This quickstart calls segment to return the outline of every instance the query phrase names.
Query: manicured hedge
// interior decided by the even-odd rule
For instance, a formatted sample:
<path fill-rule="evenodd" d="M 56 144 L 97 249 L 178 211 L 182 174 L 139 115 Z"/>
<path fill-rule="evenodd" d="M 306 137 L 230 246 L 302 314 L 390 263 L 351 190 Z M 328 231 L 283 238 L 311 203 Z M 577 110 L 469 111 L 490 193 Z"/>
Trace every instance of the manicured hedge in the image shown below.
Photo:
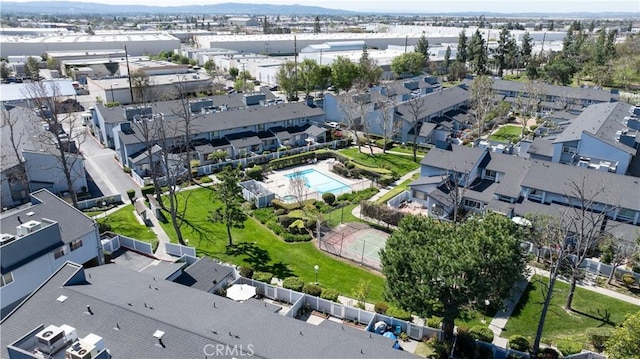
<path fill-rule="evenodd" d="M 389 307 L 386 312 L 385 315 L 401 320 L 410 321 L 411 323 L 412 319 L 411 313 L 400 308 L 393 306 L 389 306 Z"/>
<path fill-rule="evenodd" d="M 280 169 L 301 164 L 316 158 L 316 152 L 305 152 L 298 154 L 284 157 L 277 159 L 271 160 L 269 163 L 269 167 L 272 169 Z"/>
<path fill-rule="evenodd" d="M 308 294 L 313 296 L 320 297 L 322 293 L 323 289 L 319 286 L 315 284 L 305 284 L 302 290 L 305 294 Z"/>
<path fill-rule="evenodd" d="M 474 339 L 485 342 L 490 343 L 492 343 L 494 338 L 494 334 L 492 330 L 487 327 L 483 326 L 473 326 L 469 331 L 469 335 Z"/>
<path fill-rule="evenodd" d="M 299 292 L 303 289 L 304 283 L 300 278 L 296 277 L 288 277 L 283 280 L 283 284 L 282 284 L 284 288 L 294 290 Z"/>
<path fill-rule="evenodd" d="M 330 289 L 324 289 L 321 294 L 320 296 L 322 299 L 331 300 L 329 301 L 337 302 L 338 300 L 339 294 L 336 290 Z"/>
<path fill-rule="evenodd" d="M 280 209 L 284 209 L 288 212 L 296 209 L 300 209 L 301 207 L 300 203 L 297 201 L 290 203 L 285 203 L 279 200 L 275 199 L 272 202 L 272 204 L 275 208 Z M 313 205 L 315 204 L 316 200 L 314 199 L 309 199 L 302 202 L 303 206 L 308 204 Z"/>
<path fill-rule="evenodd" d="M 258 271 L 253 274 L 253 279 L 257 281 L 263 282 L 269 284 L 270 284 L 273 278 L 273 274 L 268 272 L 260 272 Z"/>
<path fill-rule="evenodd" d="M 527 338 L 521 335 L 514 335 L 509 338 L 509 348 L 522 352 L 528 352 L 531 347 L 531 346 Z"/>
<path fill-rule="evenodd" d="M 582 351 L 584 345 L 580 341 L 574 340 L 567 338 L 557 340 L 556 346 L 562 355 L 565 356 L 576 354 Z"/>

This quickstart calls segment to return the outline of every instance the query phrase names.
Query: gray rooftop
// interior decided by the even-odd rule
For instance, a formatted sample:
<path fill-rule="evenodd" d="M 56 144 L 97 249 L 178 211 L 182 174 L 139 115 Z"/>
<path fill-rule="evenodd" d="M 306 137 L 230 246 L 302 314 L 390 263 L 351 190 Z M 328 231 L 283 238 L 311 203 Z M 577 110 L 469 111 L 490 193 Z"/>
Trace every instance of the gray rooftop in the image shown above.
<path fill-rule="evenodd" d="M 581 184 L 584 180 L 585 184 L 584 192 L 591 195 L 600 192 L 596 199 L 597 201 L 613 207 L 620 207 L 638 211 L 640 207 L 640 197 L 637 192 L 640 187 L 640 179 L 635 177 L 603 172 L 580 167 L 548 162 L 532 161 L 530 168 L 522 182 L 522 186 L 538 189 L 561 195 L 567 195 L 571 193 L 570 184 L 574 183 Z"/>
<path fill-rule="evenodd" d="M 520 197 L 521 187 L 520 185 L 523 179 L 527 175 L 531 162 L 529 160 L 516 156 L 511 155 L 490 152 L 486 153 L 490 160 L 485 168 L 491 170 L 504 174 L 499 183 L 495 189 L 495 194 L 516 198 Z"/>
<path fill-rule="evenodd" d="M 597 102 L 610 102 L 614 96 L 607 90 L 598 89 L 590 87 L 585 88 L 553 85 L 540 82 L 539 84 L 542 88 L 542 93 L 551 96 L 590 100 Z M 498 90 L 520 92 L 526 91 L 525 90 L 526 83 L 499 79 L 494 79 L 493 89 Z"/>
<path fill-rule="evenodd" d="M 82 268 L 68 263 L 62 267 L 24 302 L 1 322 L 2 328 L 1 345 L 5 348 L 31 330 L 41 325 L 69 325 L 76 328 L 79 338 L 91 333 L 101 336 L 113 357 L 130 358 L 188 358 L 203 357 L 203 348 L 208 344 L 243 345 L 246 351 L 250 344 L 256 358 L 390 358 L 415 357 L 411 354 L 392 349 L 391 344 L 343 331 L 310 324 L 244 303 L 240 303 L 164 280 L 154 281 L 147 275 L 115 265 L 107 265 L 84 270 L 86 277 L 82 278 Z M 153 334 L 158 329 L 165 333 L 162 339 L 164 347 L 159 345 Z M 68 298 L 62 302 L 56 300 L 61 294 Z M 87 313 L 86 306 L 90 306 L 92 314 Z"/>
<path fill-rule="evenodd" d="M 437 114 L 459 104 L 469 100 L 470 96 L 470 92 L 460 87 L 453 87 L 451 88 L 436 92 L 410 101 L 413 101 L 418 103 L 423 102 L 423 105 L 421 105 L 419 119 L 425 118 L 425 117 Z M 411 106 L 406 102 L 399 105 L 396 110 L 397 113 L 401 114 L 401 117 L 407 121 L 413 121 L 413 116 L 411 112 Z"/>
<path fill-rule="evenodd" d="M 608 144 L 625 151 L 633 156 L 637 150 L 620 142 L 616 138 L 616 132 L 628 129 L 624 122 L 624 118 L 630 115 L 629 111 L 631 105 L 621 102 L 614 103 L 607 103 L 595 104 L 588 107 L 554 140 L 554 143 L 560 143 L 580 140 L 584 132 Z"/>
<path fill-rule="evenodd" d="M 472 169 L 480 160 L 484 155 L 485 151 L 483 149 L 475 147 L 474 148 L 456 145 L 452 145 L 452 149 L 450 150 L 437 149 L 435 148 L 429 151 L 422 160 L 421 164 L 443 169 L 447 169 L 462 173 L 466 173 Z"/>
<path fill-rule="evenodd" d="M 310 107 L 303 103 L 289 103 L 260 107 L 260 106 L 244 109 L 205 114 L 193 118 L 193 127 L 199 133 L 203 133 L 217 131 L 231 130 L 244 127 L 278 122 L 303 118 L 309 118 L 322 115 L 324 111 L 317 107 Z M 140 143 L 140 135 L 132 134 L 125 134 L 120 131 L 120 137 L 125 144 Z M 180 123 L 184 120 L 175 118 L 170 121 L 176 121 L 176 126 L 180 127 Z M 135 130 L 135 126 L 131 126 Z"/>
<path fill-rule="evenodd" d="M 184 272 L 174 280 L 174 282 L 196 289 L 207 292 L 211 290 L 215 285 L 231 275 L 232 275 L 233 271 L 231 267 L 222 265 L 207 257 L 202 257 L 194 263 L 184 270 Z"/>
<path fill-rule="evenodd" d="M 549 140 L 543 138 L 537 137 L 533 141 L 528 151 L 529 154 L 536 154 L 541 156 L 552 157 L 554 148 L 553 147 L 553 142 Z"/>

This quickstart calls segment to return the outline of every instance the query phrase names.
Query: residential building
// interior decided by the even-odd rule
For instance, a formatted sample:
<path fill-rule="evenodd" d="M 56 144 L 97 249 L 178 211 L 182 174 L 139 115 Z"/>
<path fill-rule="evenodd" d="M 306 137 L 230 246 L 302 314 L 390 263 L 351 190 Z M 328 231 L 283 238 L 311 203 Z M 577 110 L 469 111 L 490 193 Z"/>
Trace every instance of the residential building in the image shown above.
<path fill-rule="evenodd" d="M 543 113 L 565 110 L 571 113 L 578 114 L 586 107 L 593 104 L 600 103 L 616 102 L 619 96 L 616 91 L 610 90 L 606 90 L 593 87 L 576 87 L 553 85 L 539 82 L 535 84 L 540 88 L 541 95 L 539 109 Z M 528 97 L 527 88 L 527 84 L 522 82 L 512 81 L 495 78 L 493 81 L 493 89 L 497 95 L 505 96 L 505 100 L 516 99 L 519 97 Z M 466 86 L 470 87 L 472 80 L 468 79 L 463 82 Z"/>
<path fill-rule="evenodd" d="M 466 210 L 472 212 L 494 211 L 510 216 L 521 216 L 536 212 L 558 216 L 565 212 L 569 207 L 580 203 L 575 191 L 576 185 L 589 196 L 595 196 L 596 202 L 591 204 L 590 211 L 606 211 L 611 227 L 620 222 L 640 227 L 640 197 L 635 193 L 640 186 L 640 180 L 636 177 L 621 175 L 605 171 L 598 171 L 576 166 L 568 166 L 558 163 L 535 160 L 493 152 L 488 149 L 452 145 L 449 149 L 432 149 L 421 161 L 421 177 L 410 184 L 412 200 L 442 217 L 449 217 L 453 210 L 456 202 Z M 623 238 L 633 242 L 636 238 Z"/>
<path fill-rule="evenodd" d="M 1 153 L 1 202 L 3 208 L 16 206 L 29 200 L 28 193 L 43 189 L 59 194 L 69 191 L 65 174 L 63 170 L 62 161 L 53 129 L 49 129 L 38 115 L 31 109 L 20 107 L 14 107 L 3 114 L 15 121 L 13 135 L 7 126 L 0 133 L 2 140 L 0 147 Z M 66 154 L 66 161 L 70 171 L 74 190 L 78 193 L 86 190 L 87 184 L 86 174 L 83 157 L 77 150 L 76 144 L 68 139 L 68 135 L 59 129 L 58 136 L 65 136 L 68 147 Z"/>
<path fill-rule="evenodd" d="M 180 268 L 178 276 L 172 281 L 192 288 L 209 293 L 215 293 L 220 289 L 227 288 L 235 279 L 233 269 L 228 266 L 222 265 L 208 257 L 205 256 L 200 258 L 194 263 L 185 268 Z M 175 273 L 170 276 L 175 277 Z"/>
<path fill-rule="evenodd" d="M 2 229 L 0 248 L 1 269 L 0 296 L 3 317 L 24 298 L 37 288 L 67 260 L 88 265 L 97 265 L 102 263 L 102 254 L 98 229 L 95 221 L 47 190 L 39 190 L 30 195 L 31 203 L 27 206 L 0 214 L 0 225 Z"/>
<path fill-rule="evenodd" d="M 553 147 L 552 162 L 568 164 L 621 174 L 626 174 L 632 159 L 636 156 L 637 150 L 640 145 L 640 137 L 637 132 L 640 128 L 640 121 L 637 116 L 640 110 L 628 104 L 622 102 L 591 104 L 566 127 L 564 131 L 552 141 Z"/>
<path fill-rule="evenodd" d="M 244 157 L 284 147 L 296 147 L 326 141 L 326 129 L 313 124 L 324 122 L 324 112 L 320 108 L 302 103 L 279 103 L 265 93 L 217 96 L 190 103 L 192 127 L 191 149 L 202 165 L 208 160 L 208 155 L 214 152 L 221 151 L 227 152 L 229 158 Z M 185 143 L 181 130 L 168 135 L 163 148 L 159 138 L 152 135 L 155 126 L 161 126 L 169 120 L 175 129 L 184 129 L 184 119 L 176 109 L 177 102 L 164 101 L 147 106 L 106 109 L 103 105 L 97 105 L 93 112 L 93 123 L 99 136 L 116 150 L 116 155 L 122 163 L 144 177 L 153 167 L 152 163 L 158 159 L 148 159 L 147 146 L 153 146 L 154 153 L 159 154 L 162 149 L 172 151 Z"/>
<path fill-rule="evenodd" d="M 8 316 L 0 322 L 3 330 L 1 340 L 3 358 L 36 358 L 34 351 L 38 346 L 38 340 L 46 329 L 60 334 L 59 353 L 77 350 L 74 343 L 78 337 L 80 347 L 86 345 L 93 358 L 158 358 L 233 357 L 250 356 L 258 358 L 298 358 L 302 357 L 321 358 L 412 358 L 413 354 L 391 348 L 395 341 L 380 335 L 355 329 L 325 320 L 318 326 L 274 312 L 274 306 L 251 299 L 243 302 L 238 302 L 200 290 L 158 278 L 118 265 L 109 265 L 86 269 L 72 263 L 66 263 Z M 40 351 L 56 351 L 40 345 Z"/>

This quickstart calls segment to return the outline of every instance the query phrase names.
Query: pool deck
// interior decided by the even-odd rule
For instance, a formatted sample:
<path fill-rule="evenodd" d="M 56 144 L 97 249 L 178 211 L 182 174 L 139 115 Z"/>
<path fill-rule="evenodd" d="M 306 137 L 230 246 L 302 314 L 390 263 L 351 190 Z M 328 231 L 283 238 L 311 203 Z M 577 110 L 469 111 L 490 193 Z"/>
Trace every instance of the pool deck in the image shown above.
<path fill-rule="evenodd" d="M 306 170 L 312 169 L 346 185 L 350 188 L 356 184 L 363 184 L 363 181 L 368 184 L 362 188 L 370 187 L 370 181 L 365 181 L 362 179 L 355 180 L 342 177 L 330 171 L 331 165 L 336 162 L 330 158 L 316 163 L 288 168 L 274 171 L 266 176 L 264 180 L 265 185 L 268 189 L 276 194 L 276 197 L 280 199 L 287 195 L 293 195 L 290 186 L 290 178 L 286 177 L 288 175 Z M 306 198 L 315 198 L 319 200 L 321 199 L 322 194 L 317 192 L 310 187 Z M 350 189 L 346 189 L 341 193 L 346 193 L 351 191 Z M 338 196 L 340 193 L 333 192 Z"/>

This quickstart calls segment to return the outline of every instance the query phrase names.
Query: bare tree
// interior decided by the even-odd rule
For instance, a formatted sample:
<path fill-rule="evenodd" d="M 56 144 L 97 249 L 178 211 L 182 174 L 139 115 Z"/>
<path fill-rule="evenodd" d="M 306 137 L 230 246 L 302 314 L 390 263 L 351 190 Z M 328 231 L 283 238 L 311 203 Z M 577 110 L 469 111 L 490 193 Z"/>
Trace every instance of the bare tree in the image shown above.
<path fill-rule="evenodd" d="M 162 169 L 167 189 L 165 195 L 169 203 L 169 207 L 163 206 L 169 213 L 171 222 L 177 236 L 178 241 L 182 245 L 186 245 L 181 230 L 181 226 L 184 222 L 187 205 L 190 196 L 192 192 L 188 192 L 181 206 L 178 196 L 180 179 L 184 176 L 185 172 L 190 172 L 190 169 L 185 169 L 184 152 L 181 147 L 185 145 L 176 140 L 180 137 L 180 133 L 176 128 L 177 121 L 166 120 L 163 116 L 158 116 L 156 120 L 160 123 L 156 131 L 158 142 L 162 149 L 160 152 Z"/>
<path fill-rule="evenodd" d="M 453 206 L 453 210 L 452 219 L 455 225 L 461 219 L 459 217 L 460 213 L 459 213 L 462 208 L 462 203 L 466 192 L 469 187 L 469 172 L 447 171 L 443 176 L 443 183 L 448 193 L 447 194 Z"/>
<path fill-rule="evenodd" d="M 411 126 L 413 130 L 413 141 L 412 145 L 413 153 L 413 158 L 414 162 L 417 162 L 417 153 L 418 145 L 417 140 L 419 133 L 420 126 L 422 122 L 423 116 L 422 112 L 425 110 L 426 103 L 424 97 L 420 97 L 413 99 L 406 102 L 408 109 L 409 115 L 411 116 L 409 120 Z"/>
<path fill-rule="evenodd" d="M 12 154 L 5 153 L 5 151 L 2 152 L 2 159 L 1 157 L 3 171 L 7 171 L 6 175 L 13 192 L 14 187 L 18 190 L 28 189 L 28 181 L 24 159 L 20 152 L 20 144 L 22 141 L 24 136 L 26 135 L 18 122 L 20 120 L 18 116 L 13 116 L 11 112 L 2 106 L 1 110 L 1 119 L 0 128 L 4 131 L 8 131 Z M 16 163 L 16 166 L 4 166 L 9 163 Z M 10 158 L 13 157 L 15 161 Z"/>
<path fill-rule="evenodd" d="M 478 137 L 480 137 L 484 130 L 487 114 L 493 109 L 495 92 L 493 89 L 493 79 L 485 75 L 475 77 L 471 85 L 471 102 L 476 111 L 476 120 L 478 128 Z"/>
<path fill-rule="evenodd" d="M 187 95 L 186 83 L 182 79 L 175 85 L 178 98 L 176 107 L 172 109 L 172 113 L 176 116 L 181 119 L 181 129 L 180 134 L 183 134 L 185 161 L 186 166 L 189 170 L 187 174 L 188 182 L 190 183 L 194 180 L 191 171 L 192 137 L 194 133 L 197 133 L 196 122 L 197 118 L 201 116 L 200 113 L 193 113 L 191 110 L 191 104 Z"/>
<path fill-rule="evenodd" d="M 83 158 L 80 152 L 80 147 L 85 138 L 85 133 L 75 120 L 69 113 L 65 113 L 62 103 L 61 90 L 55 82 L 33 82 L 24 88 L 23 94 L 37 110 L 36 112 L 49 131 L 42 131 L 39 141 L 54 148 L 53 154 L 56 160 L 55 166 L 62 170 L 66 181 L 67 189 L 69 193 L 74 207 L 78 207 L 77 193 L 74 184 L 84 173 L 84 165 L 81 170 L 76 167 L 82 163 Z M 65 125 L 69 131 L 64 131 Z"/>
<path fill-rule="evenodd" d="M 361 144 L 358 132 L 363 129 L 363 119 L 362 114 L 364 111 L 363 106 L 364 106 L 358 95 L 348 92 L 338 96 L 338 104 L 343 120 L 346 122 L 347 130 L 351 131 L 355 139 L 359 152 L 361 149 Z"/>
<path fill-rule="evenodd" d="M 161 186 L 159 180 L 158 180 L 162 172 L 162 168 L 158 160 L 156 155 L 161 148 L 157 144 L 159 136 L 158 132 L 159 122 L 154 121 L 151 117 L 137 115 L 133 120 L 132 124 L 134 135 L 145 147 L 144 151 L 146 155 L 148 163 L 148 169 L 142 175 L 146 177 L 147 176 L 151 178 L 157 202 L 161 205 L 163 203 L 161 198 L 162 192 Z M 127 163 L 126 159 L 122 159 L 123 165 Z M 150 113 L 148 116 L 152 116 Z"/>
<path fill-rule="evenodd" d="M 566 245 L 570 254 L 564 263 L 569 271 L 569 281 L 570 287 L 565 306 L 565 310 L 572 310 L 572 303 L 578 278 L 580 274 L 580 267 L 592 250 L 596 248 L 605 235 L 604 229 L 606 225 L 607 215 L 614 208 L 602 204 L 603 200 L 607 195 L 605 186 L 594 188 L 585 175 L 578 182 L 572 181 L 568 183 L 569 189 L 565 195 L 566 201 L 572 205 L 564 211 L 561 221 L 569 235 L 565 243 L 558 243 L 561 247 Z"/>
<path fill-rule="evenodd" d="M 303 210 L 304 208 L 304 202 L 307 196 L 309 188 L 306 183 L 304 176 L 298 171 L 295 171 L 291 177 L 289 181 L 289 187 L 291 194 L 295 196 L 298 203 Z"/>
<path fill-rule="evenodd" d="M 378 111 L 377 124 L 380 128 L 382 132 L 383 142 L 383 153 L 386 153 L 387 148 L 387 144 L 400 130 L 401 121 L 396 121 L 394 114 L 395 104 L 391 97 L 377 102 Z"/>
<path fill-rule="evenodd" d="M 521 116 L 522 116 L 522 125 L 521 138 L 523 138 L 527 126 L 527 122 L 536 111 L 537 111 L 540 100 L 543 93 L 543 89 L 542 85 L 536 82 L 529 80 L 525 85 L 522 93 L 520 93 L 517 99 L 517 106 Z"/>
<path fill-rule="evenodd" d="M 567 228 L 560 219 L 544 215 L 537 215 L 533 218 L 531 230 L 538 232 L 543 237 L 542 241 L 546 243 L 563 243 L 563 246 L 553 246 L 548 259 L 550 268 L 548 285 L 541 281 L 539 285 L 543 286 L 543 296 L 544 300 L 537 328 L 532 351 L 532 357 L 537 358 L 547 313 L 549 309 L 554 292 L 554 287 L 561 269 L 561 265 L 569 255 L 569 247 L 564 245 L 564 242 L 567 237 Z"/>

